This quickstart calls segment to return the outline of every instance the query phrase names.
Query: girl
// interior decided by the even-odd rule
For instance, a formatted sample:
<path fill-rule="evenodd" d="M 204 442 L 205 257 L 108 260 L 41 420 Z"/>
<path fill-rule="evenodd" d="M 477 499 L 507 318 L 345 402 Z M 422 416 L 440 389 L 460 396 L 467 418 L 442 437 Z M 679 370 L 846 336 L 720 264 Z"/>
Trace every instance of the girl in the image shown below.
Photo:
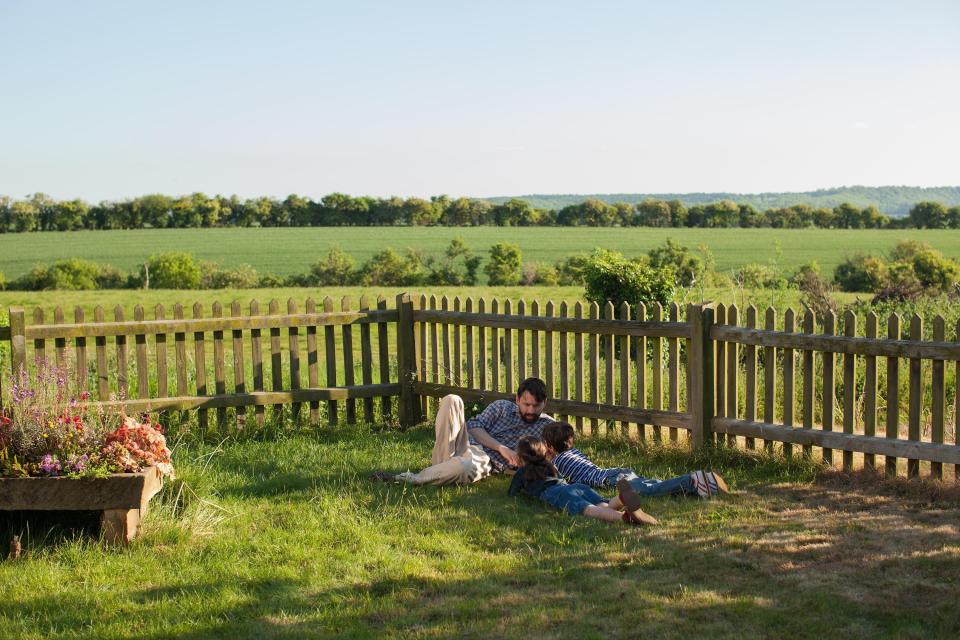
<path fill-rule="evenodd" d="M 509 495 L 514 496 L 522 492 L 542 500 L 559 510 L 565 510 L 572 515 L 582 515 L 609 522 L 623 522 L 633 525 L 658 524 L 657 520 L 639 508 L 640 496 L 627 485 L 621 489 L 620 494 L 608 502 L 588 486 L 581 484 L 569 484 L 561 478 L 548 457 L 550 450 L 545 441 L 532 436 L 525 436 L 518 441 L 517 452 L 522 464 L 514 476 L 509 489 Z"/>

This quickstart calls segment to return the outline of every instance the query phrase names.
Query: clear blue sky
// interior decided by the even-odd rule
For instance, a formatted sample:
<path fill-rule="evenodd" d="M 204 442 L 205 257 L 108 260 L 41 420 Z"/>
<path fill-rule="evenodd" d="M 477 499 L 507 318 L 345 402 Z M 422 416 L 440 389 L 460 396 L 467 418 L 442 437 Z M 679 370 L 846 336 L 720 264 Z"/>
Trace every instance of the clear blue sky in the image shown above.
<path fill-rule="evenodd" d="M 59 198 L 114 199 L 156 192 L 319 197 L 332 191 L 374 195 L 501 195 L 598 192 L 791 191 L 854 184 L 960 185 L 960 3 L 955 0 L 895 2 L 716 2 L 564 2 L 560 1 L 330 2 L 59 2 L 0 0 L 0 194 L 20 197 L 39 190 Z"/>

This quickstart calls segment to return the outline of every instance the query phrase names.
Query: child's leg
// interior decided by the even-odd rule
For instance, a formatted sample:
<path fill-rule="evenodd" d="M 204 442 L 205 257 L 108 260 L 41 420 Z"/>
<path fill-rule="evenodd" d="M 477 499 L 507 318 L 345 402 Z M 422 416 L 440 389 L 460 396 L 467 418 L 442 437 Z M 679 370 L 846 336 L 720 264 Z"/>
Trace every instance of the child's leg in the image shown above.
<path fill-rule="evenodd" d="M 619 512 L 604 503 L 599 505 L 590 505 L 586 507 L 582 513 L 586 516 L 608 522 L 623 522 L 623 513 Z"/>

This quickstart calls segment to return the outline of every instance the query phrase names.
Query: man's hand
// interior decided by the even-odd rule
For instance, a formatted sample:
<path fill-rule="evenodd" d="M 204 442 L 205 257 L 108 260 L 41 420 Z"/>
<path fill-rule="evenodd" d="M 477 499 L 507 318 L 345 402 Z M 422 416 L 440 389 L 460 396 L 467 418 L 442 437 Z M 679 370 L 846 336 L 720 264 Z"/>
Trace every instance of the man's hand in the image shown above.
<path fill-rule="evenodd" d="M 505 458 L 510 465 L 517 467 L 521 467 L 521 462 L 517 452 L 504 445 L 500 445 L 497 449 L 498 453 Z"/>

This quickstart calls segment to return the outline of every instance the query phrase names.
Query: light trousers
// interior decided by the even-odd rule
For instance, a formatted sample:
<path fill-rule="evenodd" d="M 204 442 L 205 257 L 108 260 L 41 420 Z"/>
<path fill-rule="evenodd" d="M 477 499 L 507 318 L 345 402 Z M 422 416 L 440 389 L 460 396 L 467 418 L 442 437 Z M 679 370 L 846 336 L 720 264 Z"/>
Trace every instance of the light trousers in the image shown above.
<path fill-rule="evenodd" d="M 435 424 L 435 442 L 432 455 L 432 465 L 417 473 L 407 472 L 398 474 L 397 478 L 406 482 L 417 485 L 429 485 L 468 484 L 482 479 L 492 472 L 491 460 L 481 446 L 469 445 L 463 401 L 459 396 L 450 394 L 442 398 L 439 404 Z"/>

